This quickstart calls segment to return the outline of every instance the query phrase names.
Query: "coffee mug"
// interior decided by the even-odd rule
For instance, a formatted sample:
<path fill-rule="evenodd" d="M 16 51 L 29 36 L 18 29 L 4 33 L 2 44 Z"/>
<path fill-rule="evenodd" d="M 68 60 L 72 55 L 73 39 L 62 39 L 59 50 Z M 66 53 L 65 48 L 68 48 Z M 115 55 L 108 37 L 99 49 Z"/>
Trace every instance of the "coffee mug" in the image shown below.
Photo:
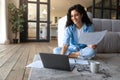
<path fill-rule="evenodd" d="M 92 61 L 90 63 L 90 71 L 93 73 L 98 73 L 99 71 L 100 62 Z"/>

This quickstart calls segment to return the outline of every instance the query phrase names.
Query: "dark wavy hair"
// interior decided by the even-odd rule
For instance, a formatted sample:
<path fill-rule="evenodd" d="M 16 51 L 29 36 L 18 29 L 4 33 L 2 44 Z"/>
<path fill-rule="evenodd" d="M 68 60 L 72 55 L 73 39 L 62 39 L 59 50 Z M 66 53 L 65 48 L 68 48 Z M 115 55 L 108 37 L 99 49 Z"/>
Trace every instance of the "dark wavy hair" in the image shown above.
<path fill-rule="evenodd" d="M 74 24 L 72 20 L 71 19 L 71 11 L 74 10 L 75 10 L 81 14 L 83 14 L 82 21 L 84 23 L 88 26 L 92 24 L 92 23 L 88 17 L 88 16 L 83 6 L 79 4 L 75 4 L 77 5 L 74 5 L 68 9 L 67 15 L 67 19 L 66 26 L 67 27 L 70 25 Z"/>

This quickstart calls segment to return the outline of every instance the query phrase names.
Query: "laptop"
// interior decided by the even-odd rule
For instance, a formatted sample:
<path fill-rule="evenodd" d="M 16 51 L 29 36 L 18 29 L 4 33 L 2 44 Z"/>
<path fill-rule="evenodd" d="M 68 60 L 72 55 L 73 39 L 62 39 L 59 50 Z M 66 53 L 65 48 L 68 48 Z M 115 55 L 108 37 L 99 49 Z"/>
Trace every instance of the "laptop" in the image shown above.
<path fill-rule="evenodd" d="M 64 55 L 52 54 L 48 53 L 50 54 L 46 53 L 40 53 L 40 56 L 44 67 L 46 68 L 57 69 L 61 70 L 72 71 L 74 69 L 75 65 L 76 64 L 71 64 L 70 65 L 68 56 Z"/>

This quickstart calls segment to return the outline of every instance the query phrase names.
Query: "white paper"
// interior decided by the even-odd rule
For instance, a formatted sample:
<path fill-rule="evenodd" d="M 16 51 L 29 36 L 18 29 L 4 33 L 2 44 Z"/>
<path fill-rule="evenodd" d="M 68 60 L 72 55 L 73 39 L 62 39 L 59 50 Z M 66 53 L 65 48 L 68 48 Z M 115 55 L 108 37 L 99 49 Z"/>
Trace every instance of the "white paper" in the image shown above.
<path fill-rule="evenodd" d="M 75 64 L 75 59 L 71 58 L 69 58 L 69 63 L 71 64 Z"/>
<path fill-rule="evenodd" d="M 79 59 L 75 61 L 77 62 L 75 63 L 83 65 L 88 65 L 89 64 L 88 60 L 83 60 Z"/>
<path fill-rule="evenodd" d="M 90 45 L 88 44 L 98 44 L 103 38 L 107 32 L 107 30 L 103 31 L 95 32 L 84 33 L 81 33 L 80 36 L 79 43 Z"/>
<path fill-rule="evenodd" d="M 69 63 L 72 64 L 77 64 L 86 65 L 90 64 L 88 62 L 88 60 L 77 59 L 69 58 Z"/>
<path fill-rule="evenodd" d="M 25 67 L 27 67 L 34 68 L 32 67 L 37 68 L 43 68 L 43 64 L 42 61 L 38 60 L 36 61 L 35 61 Z"/>

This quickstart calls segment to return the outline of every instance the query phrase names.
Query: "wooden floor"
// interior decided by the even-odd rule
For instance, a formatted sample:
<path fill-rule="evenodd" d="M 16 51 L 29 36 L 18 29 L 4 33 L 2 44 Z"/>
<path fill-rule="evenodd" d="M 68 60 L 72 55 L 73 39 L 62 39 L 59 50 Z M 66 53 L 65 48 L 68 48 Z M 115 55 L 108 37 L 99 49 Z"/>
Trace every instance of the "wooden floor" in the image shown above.
<path fill-rule="evenodd" d="M 49 43 L 47 42 L 36 42 L 26 43 L 16 44 L 4 45 L 0 45 L 0 80 L 28 80 L 28 79 L 30 68 L 26 68 L 25 66 L 29 64 L 33 61 L 34 55 L 41 52 L 52 53 L 53 47 L 54 49 L 57 45 L 57 41 L 55 40 L 50 41 Z"/>

